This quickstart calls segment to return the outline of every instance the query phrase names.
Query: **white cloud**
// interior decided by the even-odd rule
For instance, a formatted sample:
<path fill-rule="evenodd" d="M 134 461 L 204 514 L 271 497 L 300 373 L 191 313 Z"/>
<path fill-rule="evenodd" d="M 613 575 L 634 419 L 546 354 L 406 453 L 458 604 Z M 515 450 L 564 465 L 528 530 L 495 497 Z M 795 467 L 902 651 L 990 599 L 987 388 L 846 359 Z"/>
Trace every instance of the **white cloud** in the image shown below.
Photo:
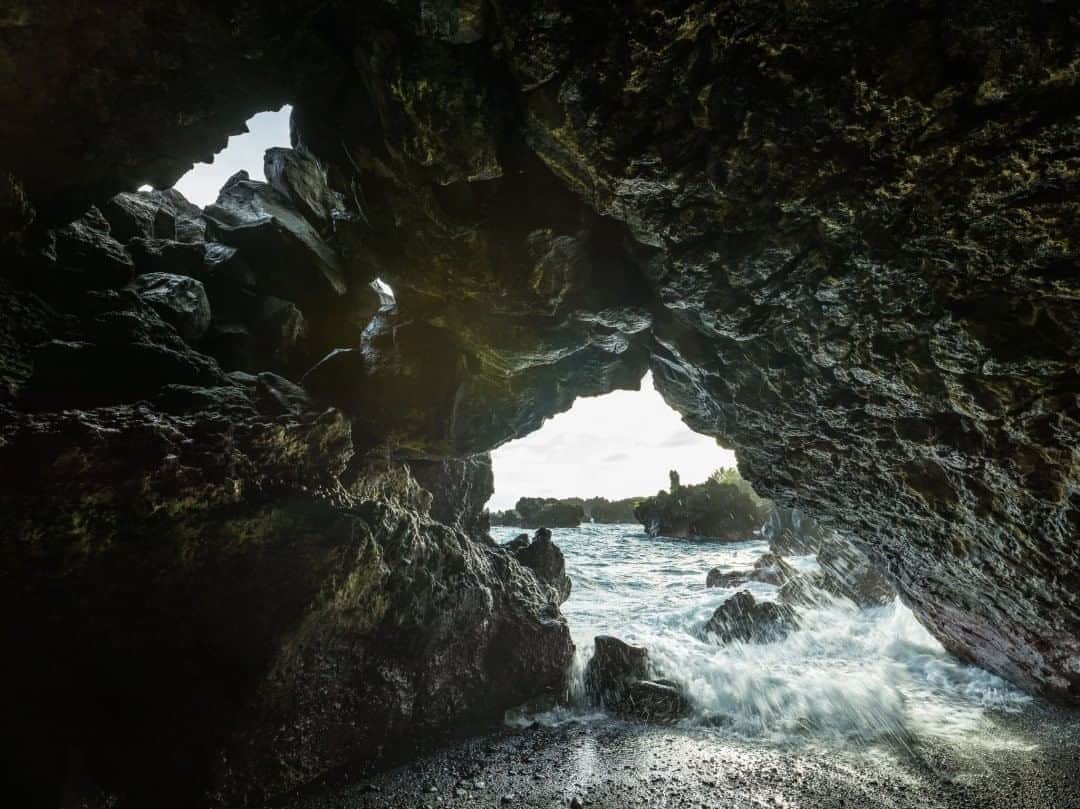
<path fill-rule="evenodd" d="M 735 466 L 734 454 L 707 437 L 692 432 L 654 389 L 650 375 L 645 376 L 640 392 L 616 391 L 601 397 L 579 399 L 569 411 L 551 418 L 539 431 L 493 451 L 495 493 L 489 505 L 493 509 L 511 508 L 520 496 L 573 497 L 603 496 L 610 499 L 652 494 L 668 486 L 668 470 L 677 468 L 684 483 L 702 482 L 719 466 Z"/>

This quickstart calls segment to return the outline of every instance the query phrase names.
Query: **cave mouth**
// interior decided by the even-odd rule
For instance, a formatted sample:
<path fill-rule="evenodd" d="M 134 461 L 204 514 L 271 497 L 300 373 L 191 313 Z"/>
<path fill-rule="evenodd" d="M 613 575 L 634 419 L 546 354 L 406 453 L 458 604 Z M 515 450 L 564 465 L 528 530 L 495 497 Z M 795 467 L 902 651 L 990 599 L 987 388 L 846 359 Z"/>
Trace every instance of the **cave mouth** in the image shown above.
<path fill-rule="evenodd" d="M 987 727 L 989 711 L 1018 712 L 1032 699 L 999 677 L 954 658 L 918 621 L 870 561 L 841 537 L 806 517 L 757 496 L 739 475 L 733 453 L 687 427 L 655 390 L 648 374 L 638 392 L 622 391 L 582 400 L 533 433 L 492 452 L 496 491 L 489 505 L 492 537 L 502 545 L 526 549 L 548 530 L 565 558 L 571 593 L 562 605 L 576 648 L 563 704 L 533 703 L 506 714 L 511 726 L 598 721 L 611 715 L 650 719 L 677 718 L 721 735 L 782 743 L 891 744 L 907 749 L 913 738 L 970 738 Z M 606 666 L 624 666 L 633 649 L 645 649 L 642 665 L 628 674 L 649 684 L 646 695 L 601 687 Z M 525 531 L 538 531 L 530 543 Z"/>

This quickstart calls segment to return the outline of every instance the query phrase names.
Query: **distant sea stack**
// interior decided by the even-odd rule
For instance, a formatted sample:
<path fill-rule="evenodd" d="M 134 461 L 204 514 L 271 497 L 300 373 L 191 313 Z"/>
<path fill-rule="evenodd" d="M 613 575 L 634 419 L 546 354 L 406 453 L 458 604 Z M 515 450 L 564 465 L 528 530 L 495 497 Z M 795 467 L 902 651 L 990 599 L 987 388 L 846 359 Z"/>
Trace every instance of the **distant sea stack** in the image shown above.
<path fill-rule="evenodd" d="M 518 500 L 515 509 L 490 513 L 490 525 L 534 528 L 539 527 L 576 527 L 583 522 L 611 524 L 631 524 L 637 521 L 634 511 L 636 507 L 644 498 L 634 497 L 611 501 L 604 497 L 580 498 L 524 498 Z"/>
<path fill-rule="evenodd" d="M 670 486 L 668 491 L 661 491 L 656 496 L 644 499 L 635 509 L 634 514 L 650 536 L 697 537 L 731 540 L 745 539 L 760 529 L 770 512 L 772 503 L 757 496 L 735 469 L 720 469 L 702 484 L 683 486 L 676 471 L 670 472 Z"/>
<path fill-rule="evenodd" d="M 553 499 L 522 497 L 517 502 L 515 509 L 492 513 L 490 519 L 491 525 L 515 526 L 529 528 L 570 528 L 579 526 L 586 515 L 581 504 Z"/>

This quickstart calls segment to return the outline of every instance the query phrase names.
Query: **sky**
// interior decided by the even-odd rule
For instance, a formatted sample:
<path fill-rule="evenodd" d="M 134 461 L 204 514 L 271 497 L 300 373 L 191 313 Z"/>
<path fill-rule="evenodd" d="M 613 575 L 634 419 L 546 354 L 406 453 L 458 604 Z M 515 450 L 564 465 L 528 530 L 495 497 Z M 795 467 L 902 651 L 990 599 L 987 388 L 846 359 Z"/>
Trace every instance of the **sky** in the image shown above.
<path fill-rule="evenodd" d="M 668 471 L 678 469 L 682 483 L 700 483 L 721 466 L 735 466 L 734 453 L 719 446 L 714 439 L 692 432 L 654 389 L 651 375 L 645 375 L 640 392 L 616 391 L 599 397 L 578 399 L 570 410 L 547 421 L 539 431 L 505 445 L 492 452 L 496 490 L 488 506 L 495 511 L 512 508 L 520 496 L 567 497 L 601 496 L 611 499 L 653 494 L 668 487 Z"/>
<path fill-rule="evenodd" d="M 227 148 L 216 156 L 213 163 L 199 163 L 176 183 L 175 187 L 190 201 L 202 208 L 216 201 L 218 192 L 228 178 L 242 169 L 247 171 L 253 180 L 265 180 L 263 169 L 263 156 L 266 148 L 290 145 L 289 122 L 291 107 L 286 105 L 279 110 L 257 114 L 247 121 L 249 133 L 230 137 Z"/>
<path fill-rule="evenodd" d="M 520 496 L 565 497 L 603 496 L 612 499 L 653 494 L 668 487 L 668 470 L 677 469 L 684 484 L 703 482 L 718 467 L 736 465 L 733 452 L 690 430 L 654 389 L 650 375 L 645 376 L 640 392 L 616 391 L 601 397 L 579 399 L 569 411 L 549 419 L 539 431 L 494 450 L 495 493 L 488 506 L 499 510 L 512 508 Z M 257 114 L 248 121 L 249 133 L 230 138 L 228 145 L 211 164 L 199 163 L 175 185 L 190 201 L 203 207 L 214 202 L 225 179 L 243 168 L 255 179 L 263 181 L 263 152 L 271 146 L 289 146 L 289 105 L 277 111 Z"/>

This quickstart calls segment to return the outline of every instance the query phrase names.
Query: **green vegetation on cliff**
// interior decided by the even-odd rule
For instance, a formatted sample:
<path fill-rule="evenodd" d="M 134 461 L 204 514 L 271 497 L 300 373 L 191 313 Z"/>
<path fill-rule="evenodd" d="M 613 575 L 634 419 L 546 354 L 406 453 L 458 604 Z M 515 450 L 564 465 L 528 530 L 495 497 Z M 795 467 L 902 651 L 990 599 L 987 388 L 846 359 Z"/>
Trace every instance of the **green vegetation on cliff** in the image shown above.
<path fill-rule="evenodd" d="M 651 536 L 689 537 L 694 536 L 736 540 L 745 538 L 759 529 L 769 514 L 771 502 L 759 497 L 735 469 L 721 468 L 702 484 L 682 486 L 677 472 L 672 471 L 670 488 L 642 501 L 635 509 L 635 516 Z"/>
<path fill-rule="evenodd" d="M 491 512 L 490 525 L 530 527 L 575 527 L 582 522 L 590 522 L 616 524 L 637 522 L 633 511 L 643 498 L 634 497 L 611 501 L 603 497 L 585 498 L 520 498 L 514 510 Z"/>

